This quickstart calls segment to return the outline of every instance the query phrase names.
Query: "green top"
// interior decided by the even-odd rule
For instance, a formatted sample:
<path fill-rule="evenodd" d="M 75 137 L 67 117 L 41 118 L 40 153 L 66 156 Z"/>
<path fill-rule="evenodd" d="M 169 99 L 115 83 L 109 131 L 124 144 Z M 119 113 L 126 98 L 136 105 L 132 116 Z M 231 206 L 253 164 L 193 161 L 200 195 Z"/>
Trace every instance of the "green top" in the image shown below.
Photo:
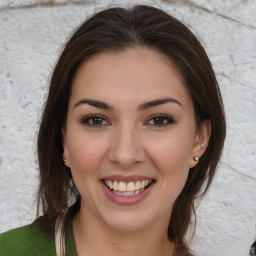
<path fill-rule="evenodd" d="M 43 219 L 40 217 L 29 225 L 20 228 L 14 229 L 4 233 L 0 234 L 0 255 L 3 256 L 55 256 L 56 254 L 55 250 L 54 229 L 49 232 L 44 232 L 39 226 L 39 222 Z M 77 256 L 75 248 L 74 238 L 72 230 L 72 223 L 70 219 L 67 223 L 65 230 L 66 234 L 66 256 Z"/>

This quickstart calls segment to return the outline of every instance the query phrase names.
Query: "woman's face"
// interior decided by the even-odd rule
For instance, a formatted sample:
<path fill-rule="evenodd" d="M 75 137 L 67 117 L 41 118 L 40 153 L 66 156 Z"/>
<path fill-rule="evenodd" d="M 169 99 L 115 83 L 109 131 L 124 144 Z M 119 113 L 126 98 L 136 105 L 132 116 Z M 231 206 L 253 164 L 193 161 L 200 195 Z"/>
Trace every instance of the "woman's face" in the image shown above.
<path fill-rule="evenodd" d="M 67 159 L 66 165 L 70 166 L 75 184 L 81 196 L 81 209 L 99 223 L 118 230 L 132 231 L 164 223 L 167 227 L 174 202 L 184 187 L 190 168 L 196 165 L 193 157 L 202 155 L 207 145 L 210 131 L 209 124 L 203 124 L 200 130 L 196 129 L 195 119 L 192 101 L 179 73 L 174 66 L 162 56 L 153 50 L 138 48 L 115 52 L 107 52 L 101 53 L 84 62 L 79 69 L 74 80 L 69 103 L 66 127 L 63 131 L 63 137 L 64 153 Z"/>

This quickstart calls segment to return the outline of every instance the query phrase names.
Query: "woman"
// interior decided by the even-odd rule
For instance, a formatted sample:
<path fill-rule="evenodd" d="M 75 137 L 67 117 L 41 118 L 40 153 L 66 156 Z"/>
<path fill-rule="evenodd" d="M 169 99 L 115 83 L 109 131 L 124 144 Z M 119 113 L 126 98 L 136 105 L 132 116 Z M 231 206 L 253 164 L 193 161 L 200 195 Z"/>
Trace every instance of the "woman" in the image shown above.
<path fill-rule="evenodd" d="M 192 222 L 192 218 L 195 213 L 195 200 L 205 194 L 211 183 L 220 157 L 225 137 L 225 121 L 222 101 L 218 85 L 210 62 L 201 44 L 186 26 L 165 12 L 149 6 L 136 6 L 129 9 L 111 8 L 94 15 L 80 26 L 67 43 L 56 65 L 51 81 L 48 97 L 42 119 L 38 139 L 38 153 L 40 172 L 40 185 L 38 195 L 38 213 L 42 209 L 43 215 L 30 225 L 5 233 L 1 235 L 0 255 L 135 255 L 192 255 L 185 236 Z"/>

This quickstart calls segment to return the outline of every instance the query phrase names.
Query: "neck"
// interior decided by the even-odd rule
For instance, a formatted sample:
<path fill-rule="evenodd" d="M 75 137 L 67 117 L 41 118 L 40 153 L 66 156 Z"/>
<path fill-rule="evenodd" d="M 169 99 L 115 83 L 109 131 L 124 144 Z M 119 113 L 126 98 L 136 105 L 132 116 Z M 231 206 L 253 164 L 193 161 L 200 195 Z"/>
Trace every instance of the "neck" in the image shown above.
<path fill-rule="evenodd" d="M 96 221 L 87 211 L 80 210 L 75 216 L 72 223 L 76 248 L 78 256 L 104 255 L 119 256 L 128 256 L 132 255 L 141 256 L 153 256 L 157 255 L 170 256 L 174 255 L 174 244 L 168 240 L 167 230 L 163 228 L 165 226 L 157 224 L 138 231 L 130 232 L 117 230 L 113 230 L 97 219 Z"/>

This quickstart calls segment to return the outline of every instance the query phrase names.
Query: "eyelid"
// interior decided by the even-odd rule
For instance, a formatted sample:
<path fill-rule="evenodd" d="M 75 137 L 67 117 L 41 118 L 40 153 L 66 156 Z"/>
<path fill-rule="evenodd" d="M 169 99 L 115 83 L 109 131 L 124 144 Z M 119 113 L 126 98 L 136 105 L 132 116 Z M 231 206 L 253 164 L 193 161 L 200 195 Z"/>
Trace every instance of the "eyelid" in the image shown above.
<path fill-rule="evenodd" d="M 109 120 L 104 116 L 100 114 L 91 114 L 87 116 L 86 116 L 81 119 L 81 123 L 90 127 L 97 128 L 102 126 L 106 126 L 111 124 Z M 106 124 L 102 124 L 96 125 L 96 124 L 94 125 L 89 123 L 88 121 L 94 118 L 98 118 L 102 119 L 108 123 Z"/>
<path fill-rule="evenodd" d="M 166 114 L 162 114 L 158 113 L 160 114 L 155 114 L 148 117 L 146 123 L 145 121 L 146 126 L 147 124 L 154 127 L 154 126 L 157 127 L 162 127 L 170 125 L 174 123 L 175 123 L 175 122 L 174 118 Z M 148 124 L 149 122 L 150 121 L 154 119 L 155 118 L 159 118 L 160 116 L 160 118 L 164 118 L 169 121 L 165 124 Z"/>

